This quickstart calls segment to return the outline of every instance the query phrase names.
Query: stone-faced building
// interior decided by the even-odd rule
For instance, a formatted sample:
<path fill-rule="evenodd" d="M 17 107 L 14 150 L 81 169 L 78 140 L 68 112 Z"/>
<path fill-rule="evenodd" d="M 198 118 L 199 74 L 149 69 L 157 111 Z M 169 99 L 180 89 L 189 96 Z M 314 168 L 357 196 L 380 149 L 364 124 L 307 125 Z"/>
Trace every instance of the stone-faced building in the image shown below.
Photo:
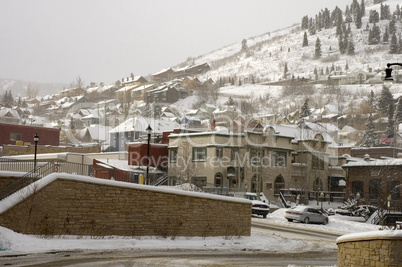
<path fill-rule="evenodd" d="M 293 133 L 300 130 L 296 127 L 289 127 L 288 131 L 284 128 L 279 129 L 275 126 L 269 126 L 260 131 L 247 131 L 243 133 L 225 133 L 213 132 L 174 134 L 169 135 L 169 164 L 168 172 L 170 185 L 185 181 L 191 182 L 200 187 L 227 187 L 231 192 L 240 191 L 263 192 L 267 198 L 273 200 L 277 198 L 280 189 L 291 188 L 296 188 L 303 192 L 328 190 L 331 173 L 331 169 L 328 166 L 329 158 L 328 143 L 321 134 L 316 134 L 309 138 L 298 140 Z"/>

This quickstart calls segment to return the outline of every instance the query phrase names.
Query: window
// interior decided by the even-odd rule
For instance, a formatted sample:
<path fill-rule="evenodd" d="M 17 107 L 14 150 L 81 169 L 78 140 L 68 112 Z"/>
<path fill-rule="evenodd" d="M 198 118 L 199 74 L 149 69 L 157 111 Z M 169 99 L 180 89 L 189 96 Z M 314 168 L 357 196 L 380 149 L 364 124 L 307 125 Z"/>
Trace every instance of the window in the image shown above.
<path fill-rule="evenodd" d="M 10 133 L 10 141 L 21 141 L 22 139 L 22 134 L 20 133 Z"/>
<path fill-rule="evenodd" d="M 273 153 L 274 159 L 274 166 L 277 166 L 286 167 L 286 163 L 287 153 L 288 152 L 276 151 Z"/>
<path fill-rule="evenodd" d="M 261 163 L 261 158 L 263 158 L 264 151 L 262 150 L 264 149 L 254 148 L 250 148 L 250 161 L 252 164 L 256 164 Z"/>
<path fill-rule="evenodd" d="M 169 162 L 173 163 L 177 162 L 177 157 L 178 149 L 176 148 L 173 148 L 169 149 Z"/>
<path fill-rule="evenodd" d="M 216 155 L 217 159 L 220 159 L 218 160 L 222 159 L 223 155 L 223 148 L 221 147 L 217 147 L 216 150 Z"/>
<path fill-rule="evenodd" d="M 282 176 L 278 176 L 278 178 L 277 176 L 274 182 L 274 194 L 275 196 L 279 195 L 281 189 L 285 188 L 285 182 L 283 177 Z"/>
<path fill-rule="evenodd" d="M 194 147 L 193 150 L 193 161 L 206 161 L 206 149 L 205 147 L 201 148 Z"/>
<path fill-rule="evenodd" d="M 381 183 L 380 179 L 370 179 L 369 184 L 369 198 L 370 200 L 374 200 L 379 199 L 380 195 L 380 183 Z"/>
<path fill-rule="evenodd" d="M 231 155 L 231 159 L 232 161 L 236 161 L 240 160 L 239 155 L 239 148 L 232 148 Z"/>
<path fill-rule="evenodd" d="M 193 184 L 200 188 L 204 188 L 202 187 L 207 185 L 206 184 L 207 178 L 205 177 L 192 177 L 191 180 Z"/>
<path fill-rule="evenodd" d="M 362 181 L 353 181 L 352 184 L 352 194 L 355 195 L 358 193 L 360 194 L 361 198 L 364 198 L 364 182 Z"/>
<path fill-rule="evenodd" d="M 324 154 L 313 154 L 312 157 L 312 168 L 314 169 L 318 169 L 323 170 L 324 168 Z"/>
<path fill-rule="evenodd" d="M 223 177 L 222 173 L 216 173 L 215 176 L 215 185 L 216 187 L 220 187 L 223 186 Z"/>

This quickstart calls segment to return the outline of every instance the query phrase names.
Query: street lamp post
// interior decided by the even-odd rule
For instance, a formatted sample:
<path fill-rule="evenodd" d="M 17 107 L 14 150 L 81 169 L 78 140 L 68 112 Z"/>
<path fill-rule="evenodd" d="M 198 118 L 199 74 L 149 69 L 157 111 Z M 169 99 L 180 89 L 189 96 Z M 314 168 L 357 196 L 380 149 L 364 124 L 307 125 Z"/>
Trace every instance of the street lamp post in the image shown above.
<path fill-rule="evenodd" d="M 402 66 L 402 63 L 388 63 L 387 66 L 386 70 L 385 68 L 386 75 L 384 79 L 384 86 L 388 87 L 388 88 L 392 85 L 393 79 L 392 74 L 392 70 L 391 66 Z"/>
<path fill-rule="evenodd" d="M 146 178 L 146 184 L 149 184 L 149 165 L 150 161 L 149 163 L 150 146 L 150 141 L 152 130 L 152 129 L 149 124 L 147 128 L 146 127 L 147 136 L 148 140 L 147 138 L 147 161 Z"/>
<path fill-rule="evenodd" d="M 319 196 L 321 201 L 321 211 L 323 211 L 323 206 L 324 196 L 324 192 L 321 192 Z"/>
<path fill-rule="evenodd" d="M 34 173 L 36 173 L 36 169 L 37 163 L 36 161 L 37 157 L 37 146 L 39 139 L 39 137 L 36 133 L 35 136 L 33 138 L 35 144 L 34 157 Z"/>

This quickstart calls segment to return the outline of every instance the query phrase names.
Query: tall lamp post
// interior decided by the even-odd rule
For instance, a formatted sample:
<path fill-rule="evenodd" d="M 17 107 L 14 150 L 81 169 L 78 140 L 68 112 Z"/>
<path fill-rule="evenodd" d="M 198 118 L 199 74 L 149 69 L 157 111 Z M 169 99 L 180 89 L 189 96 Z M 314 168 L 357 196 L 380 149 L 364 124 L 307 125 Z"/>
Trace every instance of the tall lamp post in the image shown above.
<path fill-rule="evenodd" d="M 146 178 L 146 183 L 148 186 L 149 182 L 149 162 L 150 146 L 150 141 L 152 130 L 152 129 L 149 124 L 147 128 L 146 127 L 147 136 L 148 140 L 147 138 L 147 161 Z"/>
<path fill-rule="evenodd" d="M 324 192 L 321 192 L 319 196 L 321 201 L 321 211 L 323 211 L 323 206 L 324 196 Z"/>
<path fill-rule="evenodd" d="M 35 144 L 34 157 L 34 173 L 36 173 L 36 169 L 37 163 L 36 161 L 37 157 L 37 146 L 39 139 L 39 137 L 36 133 L 35 136 L 33 138 Z"/>

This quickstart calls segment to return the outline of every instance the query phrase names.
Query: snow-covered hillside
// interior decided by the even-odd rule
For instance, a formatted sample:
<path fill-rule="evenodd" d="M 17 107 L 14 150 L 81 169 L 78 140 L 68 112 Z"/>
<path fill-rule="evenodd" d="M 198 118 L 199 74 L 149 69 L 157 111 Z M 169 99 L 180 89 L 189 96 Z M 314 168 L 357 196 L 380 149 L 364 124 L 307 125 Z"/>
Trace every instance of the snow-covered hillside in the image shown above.
<path fill-rule="evenodd" d="M 266 33 L 260 36 L 247 39 L 248 49 L 241 51 L 241 42 L 230 45 L 193 59 L 196 64 L 207 62 L 213 67 L 204 76 L 217 80 L 221 77 L 235 76 L 239 78 L 247 78 L 252 75 L 260 82 L 265 82 L 279 80 L 283 78 L 284 67 L 286 62 L 289 69 L 288 73 L 298 77 L 314 78 L 314 68 L 324 68 L 334 65 L 344 70 L 346 65 L 351 69 L 357 68 L 377 70 L 383 70 L 388 62 L 397 62 L 401 58 L 400 54 L 389 54 L 389 44 L 368 45 L 368 32 L 366 31 L 370 10 L 375 10 L 380 14 L 380 4 L 373 5 L 371 1 L 365 1 L 366 5 L 365 15 L 362 19 L 362 29 L 357 29 L 354 22 L 350 23 L 355 49 L 355 56 L 350 56 L 339 53 L 338 44 L 338 39 L 336 35 L 336 27 L 319 31 L 314 35 L 308 34 L 308 47 L 302 47 L 303 37 L 305 30 L 301 30 L 300 25 L 296 25 L 270 33 Z M 315 42 L 318 37 L 321 42 L 322 56 L 318 59 L 314 59 Z M 382 3 L 389 6 L 391 14 L 395 11 L 397 6 L 402 4 L 400 0 L 392 0 Z M 385 32 L 385 28 L 389 24 L 390 20 L 381 20 L 376 25 L 380 27 L 381 35 Z M 402 28 L 402 23 L 399 19 L 396 25 L 399 32 Z M 339 7 L 344 12 L 346 7 Z M 373 23 L 369 23 L 369 27 L 373 27 Z"/>

